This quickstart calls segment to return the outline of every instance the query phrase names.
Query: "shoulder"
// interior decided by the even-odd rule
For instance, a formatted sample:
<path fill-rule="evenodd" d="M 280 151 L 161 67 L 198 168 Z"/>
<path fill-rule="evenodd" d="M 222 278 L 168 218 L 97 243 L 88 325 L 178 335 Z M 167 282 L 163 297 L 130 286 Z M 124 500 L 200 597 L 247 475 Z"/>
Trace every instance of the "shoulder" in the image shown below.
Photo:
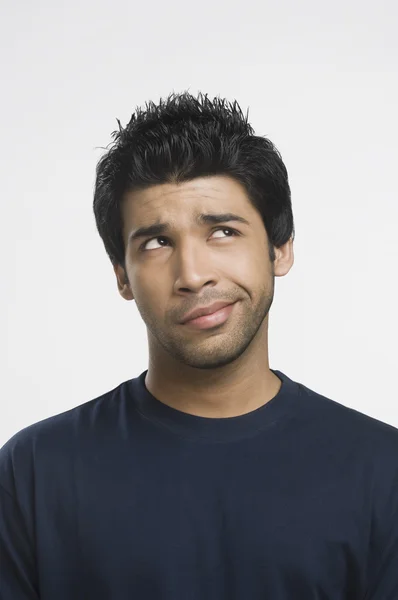
<path fill-rule="evenodd" d="M 0 449 L 0 486 L 11 495 L 15 494 L 16 479 L 28 481 L 34 478 L 34 472 L 38 464 L 43 465 L 50 462 L 62 461 L 74 448 L 78 439 L 83 438 L 93 429 L 100 431 L 104 427 L 111 425 L 112 421 L 117 421 L 129 388 L 129 380 L 100 396 L 68 410 L 35 423 L 22 429 L 11 437 Z"/>
<path fill-rule="evenodd" d="M 321 456 L 340 456 L 341 460 L 353 465 L 363 472 L 364 478 L 373 480 L 374 490 L 384 488 L 386 494 L 391 484 L 397 485 L 396 490 L 398 495 L 398 428 L 311 390 L 302 384 L 298 384 L 300 392 L 298 406 L 296 413 L 298 426 L 302 426 L 314 442 L 313 450 L 317 451 L 317 447 L 324 449 L 326 453 Z"/>
<path fill-rule="evenodd" d="M 314 420 L 320 424 L 322 423 L 324 428 L 328 430 L 338 427 L 335 431 L 340 436 L 350 436 L 354 435 L 361 439 L 365 440 L 369 443 L 374 442 L 383 442 L 387 449 L 391 444 L 395 447 L 398 443 L 398 429 L 392 425 L 382 421 L 365 413 L 347 406 L 322 394 L 318 393 L 299 383 L 300 396 L 303 401 L 303 405 L 304 409 L 310 411 Z"/>

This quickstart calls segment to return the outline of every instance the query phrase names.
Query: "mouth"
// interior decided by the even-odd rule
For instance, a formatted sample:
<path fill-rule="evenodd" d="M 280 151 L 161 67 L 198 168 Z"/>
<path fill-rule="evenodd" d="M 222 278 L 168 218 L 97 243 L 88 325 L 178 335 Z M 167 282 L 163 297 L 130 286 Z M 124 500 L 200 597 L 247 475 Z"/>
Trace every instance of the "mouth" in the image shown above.
<path fill-rule="evenodd" d="M 224 324 L 228 319 L 233 310 L 235 305 L 238 302 L 236 302 L 226 306 L 211 314 L 202 316 L 186 321 L 183 326 L 191 328 L 200 330 L 205 329 L 209 329 Z"/>

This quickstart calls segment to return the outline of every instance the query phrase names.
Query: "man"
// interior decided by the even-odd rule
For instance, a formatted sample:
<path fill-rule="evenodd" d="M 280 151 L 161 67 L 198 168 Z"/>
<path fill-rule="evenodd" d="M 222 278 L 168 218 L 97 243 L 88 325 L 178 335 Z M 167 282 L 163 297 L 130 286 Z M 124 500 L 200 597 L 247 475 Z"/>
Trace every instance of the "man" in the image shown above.
<path fill-rule="evenodd" d="M 321 600 L 396 600 L 398 596 L 398 430 L 325 397 L 269 367 L 267 330 L 275 277 L 286 276 L 293 264 L 294 226 L 287 173 L 279 153 L 268 139 L 257 137 L 236 103 L 183 93 L 136 111 L 126 128 L 119 126 L 111 147 L 98 163 L 94 207 L 97 226 L 115 271 L 119 293 L 127 300 L 134 300 L 148 331 L 149 369 L 92 401 L 24 429 L 13 437 L 1 450 L 1 567 L 0 600 L 132 600 Z M 124 335 L 133 336 L 127 324 Z"/>

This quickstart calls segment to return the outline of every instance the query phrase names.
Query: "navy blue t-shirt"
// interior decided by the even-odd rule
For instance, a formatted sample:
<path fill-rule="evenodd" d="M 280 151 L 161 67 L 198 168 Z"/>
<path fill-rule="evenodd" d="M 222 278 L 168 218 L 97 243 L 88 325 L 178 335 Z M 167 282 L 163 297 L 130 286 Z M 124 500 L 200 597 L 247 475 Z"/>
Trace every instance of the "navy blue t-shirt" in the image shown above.
<path fill-rule="evenodd" d="M 144 387 L 146 371 L 98 398 L 26 428 L 15 435 L 0 451 L 1 510 L 0 515 L 0 600 L 272 600 L 398 600 L 398 429 L 318 394 L 279 371 L 272 370 L 283 381 L 279 393 L 265 405 L 245 415 L 229 418 L 205 418 L 183 413 L 160 402 Z"/>

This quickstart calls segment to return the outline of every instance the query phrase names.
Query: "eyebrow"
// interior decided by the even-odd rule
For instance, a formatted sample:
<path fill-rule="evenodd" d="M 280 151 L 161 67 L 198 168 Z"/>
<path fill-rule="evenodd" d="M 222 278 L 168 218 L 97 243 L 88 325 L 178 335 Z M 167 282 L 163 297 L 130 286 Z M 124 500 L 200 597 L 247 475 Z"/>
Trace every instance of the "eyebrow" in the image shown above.
<path fill-rule="evenodd" d="M 244 218 L 233 213 L 223 213 L 219 214 L 209 213 L 202 213 L 197 216 L 195 220 L 198 225 L 211 224 L 219 224 L 233 221 L 245 224 L 250 226 L 250 223 Z M 130 244 L 140 238 L 155 236 L 159 236 L 169 232 L 172 228 L 169 223 L 157 223 L 152 225 L 138 228 L 129 235 L 128 244 Z"/>

